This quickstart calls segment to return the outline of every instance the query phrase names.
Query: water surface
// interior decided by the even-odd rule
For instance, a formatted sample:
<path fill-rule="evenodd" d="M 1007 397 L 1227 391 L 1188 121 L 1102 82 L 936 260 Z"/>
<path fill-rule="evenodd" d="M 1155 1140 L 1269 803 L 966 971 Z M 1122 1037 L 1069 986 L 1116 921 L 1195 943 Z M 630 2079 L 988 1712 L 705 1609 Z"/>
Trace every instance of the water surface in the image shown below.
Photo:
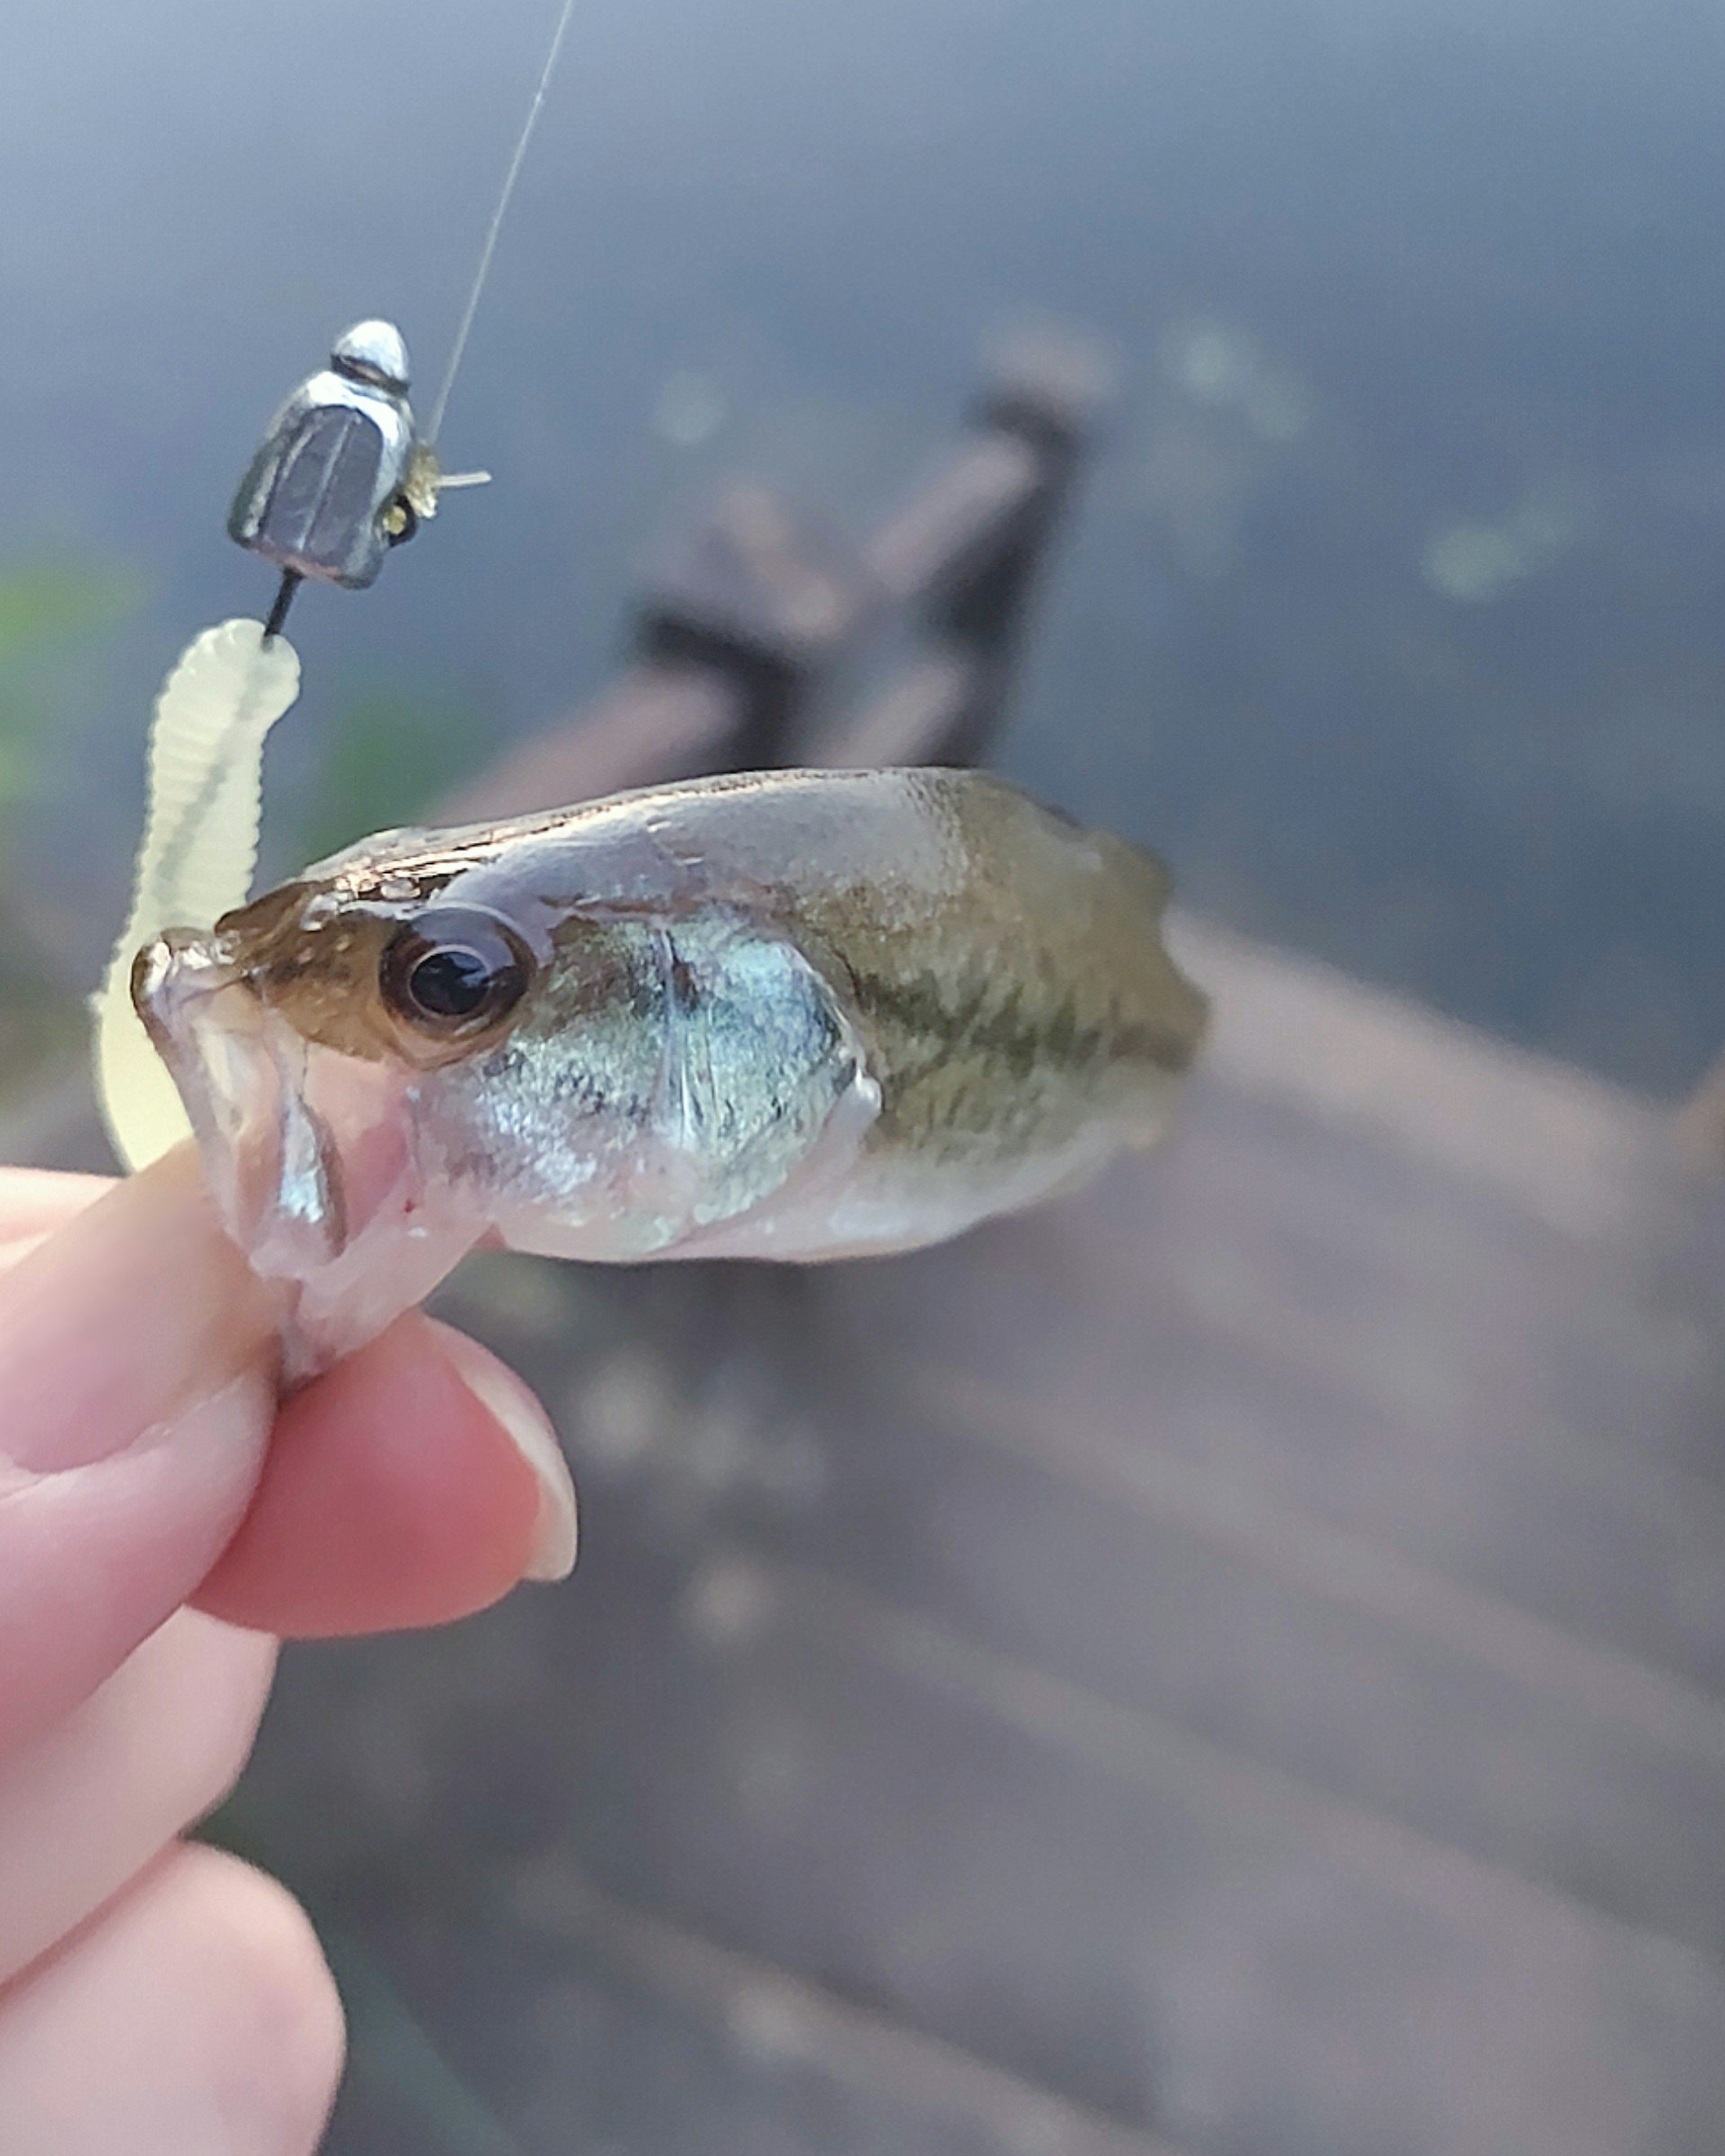
<path fill-rule="evenodd" d="M 1725 1039 L 1717 929 L 1724 903 L 1725 413 L 1718 243 L 1725 155 L 1716 108 L 1725 24 L 1706 7 L 1609 0 L 1215 0 L 1183 8 L 1129 0 L 878 0 L 839 10 L 767 0 L 585 0 L 445 430 L 449 454 L 495 470 L 363 598 L 311 593 L 295 622 L 310 688 L 281 758 L 284 801 L 302 798 L 336 716 L 379 692 L 468 713 L 484 741 L 536 726 L 603 680 L 649 542 L 732 470 L 754 470 L 859 531 L 947 434 L 985 334 L 1027 316 L 1084 324 L 1117 346 L 1127 372 L 1112 435 L 1050 587 L 1007 762 L 1045 792 L 1157 843 L 1197 905 L 1633 1082 L 1676 1090 Z M 554 8 L 538 0 L 304 0 L 292 11 L 230 0 L 12 10 L 0 34 L 1 560 L 84 557 L 138 572 L 145 600 L 75 676 L 54 759 L 54 813 L 7 844 L 58 908 L 69 966 L 92 970 L 120 909 L 148 695 L 192 627 L 267 601 L 267 578 L 222 536 L 224 502 L 267 411 L 347 319 L 387 311 L 404 325 L 428 392 Z"/>

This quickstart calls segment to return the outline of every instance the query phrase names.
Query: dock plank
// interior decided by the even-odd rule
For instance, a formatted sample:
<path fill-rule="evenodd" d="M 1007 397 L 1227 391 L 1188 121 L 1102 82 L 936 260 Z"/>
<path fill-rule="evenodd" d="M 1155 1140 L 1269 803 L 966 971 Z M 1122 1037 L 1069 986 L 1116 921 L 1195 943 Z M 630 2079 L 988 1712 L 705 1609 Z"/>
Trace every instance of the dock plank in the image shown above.
<path fill-rule="evenodd" d="M 1717 2156 L 1725 2072 L 1725 1207 L 1651 1107 L 1291 960 L 1183 922 L 1188 962 L 1218 996 L 1218 1030 L 1172 1142 L 1086 1194 L 918 1256 L 807 1271 L 690 1265 L 602 1272 L 492 1258 L 464 1270 L 442 1305 L 517 1362 L 555 1409 L 583 1490 L 583 1561 L 575 1578 L 437 1637 L 290 1651 L 240 1815 L 325 1922 L 377 1959 L 451 2071 L 520 2152 L 1018 2150 L 1285 2156 Z M 361 2082 L 338 2127 L 337 2156 L 391 2156 L 406 2115 Z"/>

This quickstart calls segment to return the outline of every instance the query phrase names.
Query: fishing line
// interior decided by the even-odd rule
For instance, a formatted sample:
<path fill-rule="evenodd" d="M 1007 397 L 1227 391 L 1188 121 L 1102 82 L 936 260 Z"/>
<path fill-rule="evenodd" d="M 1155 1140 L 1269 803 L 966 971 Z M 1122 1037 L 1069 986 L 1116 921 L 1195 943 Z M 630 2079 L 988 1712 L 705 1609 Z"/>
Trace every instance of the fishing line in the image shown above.
<path fill-rule="evenodd" d="M 564 0 L 535 91 L 518 138 L 483 244 L 474 278 L 458 327 L 445 372 L 432 410 L 424 439 L 432 445 L 438 440 L 451 393 L 489 275 L 501 231 L 572 17 L 576 0 Z"/>

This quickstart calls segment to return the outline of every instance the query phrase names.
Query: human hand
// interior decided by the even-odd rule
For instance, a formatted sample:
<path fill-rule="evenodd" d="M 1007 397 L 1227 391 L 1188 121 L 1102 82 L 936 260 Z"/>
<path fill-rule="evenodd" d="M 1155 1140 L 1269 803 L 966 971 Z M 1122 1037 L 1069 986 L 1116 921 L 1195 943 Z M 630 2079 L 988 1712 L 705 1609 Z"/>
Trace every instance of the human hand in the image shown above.
<path fill-rule="evenodd" d="M 0 2153 L 18 2156 L 305 2156 L 317 2142 L 341 2063 L 340 2009 L 309 1925 L 282 1888 L 234 1858 L 177 1839 L 228 1789 L 249 1751 L 274 1665 L 274 1634 L 349 1633 L 435 1623 L 485 1605 L 522 1577 L 559 1578 L 574 1558 L 573 1492 L 548 1423 L 516 1378 L 482 1349 L 416 1312 L 281 1405 L 275 1394 L 272 1302 L 218 1224 L 188 1149 L 125 1183 L 0 1169 Z"/>

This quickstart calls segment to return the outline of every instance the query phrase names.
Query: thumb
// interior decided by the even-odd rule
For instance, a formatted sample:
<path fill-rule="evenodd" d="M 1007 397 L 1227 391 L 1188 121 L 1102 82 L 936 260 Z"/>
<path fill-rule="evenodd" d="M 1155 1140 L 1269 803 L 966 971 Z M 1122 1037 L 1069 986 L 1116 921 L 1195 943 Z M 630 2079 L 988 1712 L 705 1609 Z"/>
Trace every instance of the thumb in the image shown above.
<path fill-rule="evenodd" d="M 115 1188 L 10 1272 L 0 1305 L 0 1753 L 64 1714 L 97 1686 L 195 1589 L 242 1520 L 259 1475 L 275 1410 L 275 1319 L 269 1295 L 218 1226 L 189 1148 Z"/>

